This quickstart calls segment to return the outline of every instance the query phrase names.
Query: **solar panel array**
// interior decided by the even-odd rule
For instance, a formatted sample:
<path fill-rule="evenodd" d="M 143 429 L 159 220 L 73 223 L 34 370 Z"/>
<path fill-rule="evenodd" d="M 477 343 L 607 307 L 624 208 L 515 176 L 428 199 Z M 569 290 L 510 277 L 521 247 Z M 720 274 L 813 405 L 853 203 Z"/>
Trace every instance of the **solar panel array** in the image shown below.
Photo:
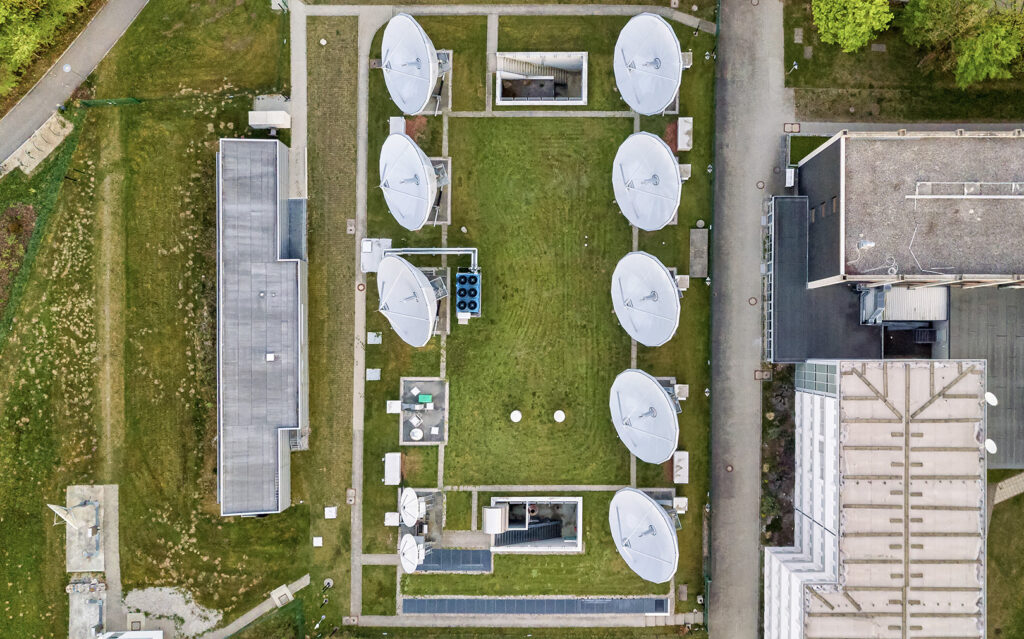
<path fill-rule="evenodd" d="M 451 549 L 433 549 L 428 552 L 423 562 L 417 568 L 417 572 L 491 572 L 492 568 L 491 552 L 486 550 Z"/>
<path fill-rule="evenodd" d="M 564 615 L 583 614 L 667 614 L 669 603 L 667 597 L 593 598 L 528 598 L 463 597 L 465 598 L 403 598 L 402 609 L 405 614 L 560 614 Z"/>

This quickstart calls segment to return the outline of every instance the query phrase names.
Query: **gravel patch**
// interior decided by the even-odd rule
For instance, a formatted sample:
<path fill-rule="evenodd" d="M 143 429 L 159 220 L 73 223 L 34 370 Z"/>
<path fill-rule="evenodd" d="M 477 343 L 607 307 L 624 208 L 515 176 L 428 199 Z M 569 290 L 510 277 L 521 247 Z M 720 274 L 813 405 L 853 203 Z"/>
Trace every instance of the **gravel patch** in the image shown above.
<path fill-rule="evenodd" d="M 191 637 L 199 635 L 219 625 L 223 614 L 219 611 L 207 609 L 195 602 L 191 596 L 176 588 L 154 587 L 129 592 L 125 598 L 125 604 L 129 609 L 141 611 L 151 616 L 176 618 L 178 636 Z"/>

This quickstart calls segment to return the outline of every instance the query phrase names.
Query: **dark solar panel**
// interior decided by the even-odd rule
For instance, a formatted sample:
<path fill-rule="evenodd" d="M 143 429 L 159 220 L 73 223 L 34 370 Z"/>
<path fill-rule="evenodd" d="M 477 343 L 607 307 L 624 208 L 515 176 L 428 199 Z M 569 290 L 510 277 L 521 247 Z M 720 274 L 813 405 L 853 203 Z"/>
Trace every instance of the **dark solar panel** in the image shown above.
<path fill-rule="evenodd" d="M 492 567 L 490 550 L 440 549 L 433 549 L 427 553 L 423 563 L 417 567 L 417 572 L 490 572 Z"/>
<path fill-rule="evenodd" d="M 594 598 L 506 598 L 484 597 L 465 597 L 461 598 L 403 598 L 403 612 L 407 614 L 635 614 L 667 613 L 668 609 L 668 600 L 664 597 Z"/>

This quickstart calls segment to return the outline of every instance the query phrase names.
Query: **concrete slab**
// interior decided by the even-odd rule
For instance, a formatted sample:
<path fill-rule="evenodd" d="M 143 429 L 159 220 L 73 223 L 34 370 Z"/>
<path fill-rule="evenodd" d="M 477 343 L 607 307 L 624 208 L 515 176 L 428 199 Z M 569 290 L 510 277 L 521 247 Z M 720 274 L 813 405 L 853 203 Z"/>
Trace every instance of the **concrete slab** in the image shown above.
<path fill-rule="evenodd" d="M 691 278 L 706 278 L 708 275 L 708 259 L 709 229 L 690 229 L 690 243 L 689 274 Z"/>
<path fill-rule="evenodd" d="M 72 485 L 66 489 L 66 505 L 78 525 L 77 529 L 70 524 L 66 526 L 66 572 L 103 572 L 105 564 L 104 544 L 102 543 L 103 531 L 102 526 L 104 511 L 104 491 L 102 486 L 84 485 Z"/>

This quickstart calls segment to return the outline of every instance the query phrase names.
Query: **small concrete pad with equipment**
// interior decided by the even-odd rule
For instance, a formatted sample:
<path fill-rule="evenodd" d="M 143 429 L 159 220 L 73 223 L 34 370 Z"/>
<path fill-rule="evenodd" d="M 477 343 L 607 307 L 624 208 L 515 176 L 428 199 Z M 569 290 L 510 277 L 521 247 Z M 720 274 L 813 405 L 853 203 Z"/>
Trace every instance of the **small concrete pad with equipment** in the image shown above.
<path fill-rule="evenodd" d="M 705 228 L 694 228 L 690 230 L 690 241 L 689 274 L 691 278 L 706 278 L 708 275 L 708 262 L 709 230 Z"/>
<path fill-rule="evenodd" d="M 448 382 L 441 378 L 400 378 L 400 394 L 401 410 L 399 414 L 399 440 L 401 445 L 436 445 L 447 441 L 448 431 Z"/>

